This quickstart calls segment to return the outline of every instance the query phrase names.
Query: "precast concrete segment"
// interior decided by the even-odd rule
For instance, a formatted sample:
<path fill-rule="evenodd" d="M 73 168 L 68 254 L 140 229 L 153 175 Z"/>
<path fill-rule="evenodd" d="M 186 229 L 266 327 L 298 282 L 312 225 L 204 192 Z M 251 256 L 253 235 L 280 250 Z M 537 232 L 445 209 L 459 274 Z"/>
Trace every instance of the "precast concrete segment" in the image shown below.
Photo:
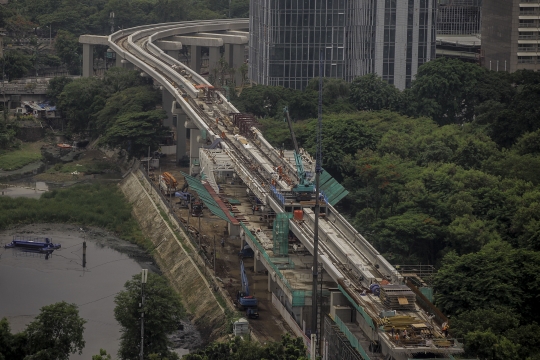
<path fill-rule="evenodd" d="M 79 38 L 79 43 L 83 44 L 98 45 L 109 45 L 108 38 L 108 36 L 88 35 L 81 35 Z"/>
<path fill-rule="evenodd" d="M 170 40 L 180 42 L 184 45 L 191 45 L 209 47 L 219 47 L 223 46 L 223 39 L 216 37 L 208 37 L 186 36 L 172 36 Z"/>
<path fill-rule="evenodd" d="M 173 41 L 159 40 L 160 41 L 155 41 L 155 43 L 160 49 L 165 50 L 181 50 L 183 45 L 182 43 L 177 41 Z"/>
<path fill-rule="evenodd" d="M 248 36 L 227 34 L 202 32 L 195 35 L 198 37 L 219 38 L 222 39 L 223 43 L 226 44 L 241 44 L 245 45 L 248 44 Z"/>

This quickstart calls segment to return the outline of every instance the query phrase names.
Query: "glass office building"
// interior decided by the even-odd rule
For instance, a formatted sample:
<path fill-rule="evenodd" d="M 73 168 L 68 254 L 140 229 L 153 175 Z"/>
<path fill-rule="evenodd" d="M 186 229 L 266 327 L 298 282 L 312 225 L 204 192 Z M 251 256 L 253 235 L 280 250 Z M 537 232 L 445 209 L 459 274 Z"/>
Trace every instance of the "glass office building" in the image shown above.
<path fill-rule="evenodd" d="M 421 64 L 435 58 L 435 46 L 436 0 L 250 0 L 250 25 L 249 74 L 252 82 L 268 85 L 279 85 L 302 90 L 309 80 L 319 76 L 319 59 L 321 52 L 324 60 L 323 76 L 342 78 L 350 82 L 354 77 L 376 72 L 384 79 L 402 89 L 409 85 Z"/>
<path fill-rule="evenodd" d="M 462 35 L 479 34 L 481 29 L 481 12 L 482 0 L 439 0 L 439 3 L 437 15 L 437 34 L 446 35 Z"/>

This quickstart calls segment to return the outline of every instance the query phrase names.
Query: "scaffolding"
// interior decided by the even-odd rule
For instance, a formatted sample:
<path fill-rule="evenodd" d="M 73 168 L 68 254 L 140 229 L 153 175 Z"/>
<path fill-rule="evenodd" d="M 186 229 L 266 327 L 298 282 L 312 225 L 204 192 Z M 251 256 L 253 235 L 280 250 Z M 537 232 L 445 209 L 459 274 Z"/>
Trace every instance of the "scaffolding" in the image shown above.
<path fill-rule="evenodd" d="M 479 34 L 481 27 L 481 0 L 439 0 L 439 4 L 437 12 L 437 34 L 456 35 L 462 35 Z"/>
<path fill-rule="evenodd" d="M 324 333 L 326 347 L 325 351 L 327 360 L 362 360 L 364 359 L 357 349 L 353 347 L 346 334 L 341 331 L 339 327 L 329 316 L 325 316 Z"/>
<path fill-rule="evenodd" d="M 288 245 L 289 225 L 289 221 L 294 215 L 290 213 L 277 213 L 274 221 L 273 228 L 273 252 L 274 256 L 288 256 Z"/>

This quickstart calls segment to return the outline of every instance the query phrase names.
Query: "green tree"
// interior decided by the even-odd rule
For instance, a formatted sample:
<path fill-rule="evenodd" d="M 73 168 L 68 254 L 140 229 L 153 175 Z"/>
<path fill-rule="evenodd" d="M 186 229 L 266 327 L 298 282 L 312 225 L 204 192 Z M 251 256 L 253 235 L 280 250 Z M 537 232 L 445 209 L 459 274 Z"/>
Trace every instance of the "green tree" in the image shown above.
<path fill-rule="evenodd" d="M 95 134 L 102 134 L 106 129 L 114 124 L 118 116 L 133 112 L 145 112 L 154 109 L 161 100 L 161 94 L 154 89 L 148 86 L 137 86 L 135 87 L 130 87 L 115 93 L 109 97 L 107 99 L 104 107 L 96 113 L 94 117 L 96 121 L 95 127 L 97 132 Z"/>
<path fill-rule="evenodd" d="M 62 92 L 65 86 L 73 81 L 73 79 L 65 76 L 60 77 L 55 77 L 49 81 L 48 86 L 47 93 L 47 97 L 53 105 L 57 103 L 60 95 Z"/>
<path fill-rule="evenodd" d="M 288 334 L 282 336 L 281 342 L 270 342 L 263 345 L 249 340 L 243 340 L 237 337 L 226 342 L 216 342 L 211 344 L 204 348 L 184 356 L 182 360 L 208 360 L 212 359 L 229 360 L 250 360 L 255 359 L 278 360 L 307 360 L 306 349 L 301 338 L 293 338 Z"/>
<path fill-rule="evenodd" d="M 12 334 L 10 328 L 9 323 L 5 317 L 0 320 L 0 360 L 20 360 L 24 359 L 27 354 L 26 349 L 27 337 L 25 331 L 17 334 Z"/>
<path fill-rule="evenodd" d="M 118 354 L 121 359 L 132 359 L 137 358 L 140 351 L 140 319 L 141 311 L 144 310 L 145 325 L 144 350 L 145 354 L 155 353 L 165 355 L 170 359 L 177 358 L 176 354 L 168 350 L 169 341 L 167 335 L 176 329 L 184 313 L 179 297 L 168 285 L 165 279 L 150 272 L 144 288 L 145 298 L 143 310 L 139 306 L 141 299 L 141 275 L 135 275 L 132 280 L 126 282 L 124 291 L 120 292 L 115 298 L 115 318 L 122 328 L 120 342 L 120 348 Z"/>
<path fill-rule="evenodd" d="M 397 107 L 399 96 L 399 90 L 392 85 L 383 80 L 377 74 L 368 74 L 361 77 L 358 77 L 353 80 L 350 86 L 350 101 L 358 110 L 372 110 L 393 109 Z"/>
<path fill-rule="evenodd" d="M 100 145 L 107 145 L 113 148 L 119 147 L 127 151 L 130 156 L 141 156 L 147 153 L 149 147 L 153 150 L 157 150 L 161 138 L 167 134 L 161 122 L 166 118 L 166 113 L 162 110 L 154 110 L 146 112 L 135 112 L 124 114 L 118 117 L 114 124 L 107 129 L 100 141 Z"/>
<path fill-rule="evenodd" d="M 412 86 L 412 92 L 419 103 L 419 110 L 422 115 L 431 116 L 439 125 L 452 124 L 459 124 L 473 120 L 475 101 L 475 93 L 476 87 L 485 74 L 486 70 L 477 65 L 443 57 L 426 63 L 419 67 L 418 72 Z"/>
<path fill-rule="evenodd" d="M 32 60 L 31 56 L 27 55 L 23 52 L 18 50 L 11 49 L 9 50 L 4 50 L 4 56 L 0 59 L 2 68 L 4 72 L 5 78 L 6 81 L 11 80 L 25 76 L 29 73 L 33 66 Z"/>
<path fill-rule="evenodd" d="M 27 343 L 28 353 L 31 354 L 30 359 L 49 359 L 68 360 L 70 355 L 77 353 L 81 354 L 85 344 L 83 337 L 84 327 L 86 321 L 79 316 L 78 309 L 75 304 L 69 304 L 65 302 L 61 302 L 42 307 L 38 316 L 27 327 L 25 331 L 27 338 Z"/>
<path fill-rule="evenodd" d="M 104 349 L 100 349 L 100 353 L 98 355 L 94 355 L 92 356 L 92 360 L 111 360 L 111 355 L 107 353 Z"/>
<path fill-rule="evenodd" d="M 54 44 L 57 56 L 61 59 L 64 64 L 66 64 L 71 74 L 76 74 L 80 75 L 82 70 L 80 66 L 81 47 L 76 36 L 69 32 L 64 30 L 59 30 L 57 33 Z"/>
<path fill-rule="evenodd" d="M 62 92 L 58 98 L 58 105 L 64 115 L 68 120 L 69 127 L 74 131 L 78 132 L 87 129 L 90 123 L 93 113 L 100 110 L 101 106 L 96 110 L 96 106 L 104 105 L 104 101 L 100 102 L 96 102 L 98 95 L 102 94 L 103 90 L 102 83 L 98 78 L 90 77 L 85 77 L 72 82 L 65 85 Z"/>

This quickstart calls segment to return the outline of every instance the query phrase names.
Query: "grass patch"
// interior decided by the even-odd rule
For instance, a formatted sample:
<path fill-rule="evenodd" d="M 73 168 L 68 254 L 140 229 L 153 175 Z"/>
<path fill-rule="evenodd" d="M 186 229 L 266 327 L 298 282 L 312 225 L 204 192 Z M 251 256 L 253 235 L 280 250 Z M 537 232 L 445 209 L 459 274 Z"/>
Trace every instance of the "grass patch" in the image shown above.
<path fill-rule="evenodd" d="M 3 153 L 0 153 L 0 169 L 6 171 L 10 171 L 19 169 L 27 165 L 37 161 L 41 160 L 42 157 L 40 148 L 41 148 L 42 143 L 33 143 L 23 144 L 20 149 L 15 150 Z"/>
<path fill-rule="evenodd" d="M 100 174 L 108 170 L 117 170 L 117 165 L 107 162 L 94 162 L 92 163 L 85 163 L 81 164 L 77 163 L 57 164 L 53 167 L 48 170 L 47 173 L 71 173 L 76 171 L 87 174 Z"/>
<path fill-rule="evenodd" d="M 73 223 L 85 226 L 97 226 L 109 230 L 123 239 L 139 245 L 149 251 L 153 248 L 153 243 L 142 234 L 138 224 L 131 214 L 132 208 L 116 185 L 112 184 L 94 184 L 90 185 L 79 185 L 64 189 L 44 193 L 40 199 L 0 197 L 0 230 L 13 225 L 33 223 Z"/>

